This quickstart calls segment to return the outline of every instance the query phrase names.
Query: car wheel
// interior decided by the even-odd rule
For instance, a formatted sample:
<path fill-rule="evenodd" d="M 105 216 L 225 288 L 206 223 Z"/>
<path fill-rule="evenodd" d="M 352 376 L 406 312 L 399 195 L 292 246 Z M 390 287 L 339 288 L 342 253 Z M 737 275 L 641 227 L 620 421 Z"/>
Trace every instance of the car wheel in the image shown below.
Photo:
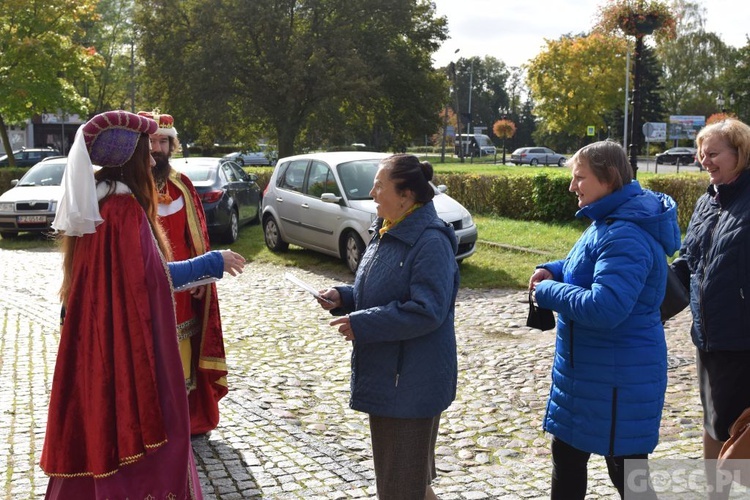
<path fill-rule="evenodd" d="M 354 231 L 348 231 L 344 238 L 344 259 L 348 267 L 352 273 L 356 273 L 358 267 L 365 248 L 364 242 L 362 240 Z"/>
<path fill-rule="evenodd" d="M 557 163 L 558 167 L 563 167 L 565 163 L 565 158 L 560 158 Z"/>
<path fill-rule="evenodd" d="M 264 238 L 267 246 L 272 252 L 280 252 L 288 249 L 288 243 L 283 240 L 277 223 L 272 215 L 268 215 L 263 221 Z"/>
<path fill-rule="evenodd" d="M 4 239 L 12 239 L 17 237 L 18 236 L 18 232 L 14 231 L 2 231 L 1 233 L 0 231 L 0 236 Z"/>
<path fill-rule="evenodd" d="M 530 165 L 533 166 L 537 166 L 538 164 L 538 160 L 534 158 L 530 160 Z"/>
<path fill-rule="evenodd" d="M 230 213 L 229 223 L 226 229 L 223 234 L 222 238 L 224 242 L 229 244 L 233 243 L 237 240 L 238 236 L 239 228 L 239 222 L 237 213 L 233 208 Z"/>

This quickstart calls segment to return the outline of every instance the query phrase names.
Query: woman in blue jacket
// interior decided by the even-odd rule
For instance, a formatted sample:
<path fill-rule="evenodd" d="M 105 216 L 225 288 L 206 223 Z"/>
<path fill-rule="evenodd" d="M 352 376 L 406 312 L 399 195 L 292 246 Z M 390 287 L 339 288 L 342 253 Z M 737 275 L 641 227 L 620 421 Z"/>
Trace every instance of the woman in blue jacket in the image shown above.
<path fill-rule="evenodd" d="M 592 452 L 605 457 L 611 479 L 620 494 L 624 495 L 624 460 L 628 458 L 646 459 L 658 442 L 660 421 L 667 381 L 667 358 L 665 337 L 660 317 L 660 306 L 665 292 L 667 257 L 679 249 L 680 239 L 675 203 L 669 196 L 645 190 L 634 179 L 624 149 L 614 142 L 602 141 L 585 146 L 571 158 L 572 178 L 569 190 L 577 195 L 580 209 L 575 216 L 591 219 L 591 223 L 565 259 L 540 265 L 530 278 L 530 288 L 534 289 L 537 304 L 558 312 L 556 350 L 552 372 L 552 384 L 543 427 L 552 434 L 552 456 L 553 462 L 551 499 L 573 500 L 585 498 L 587 479 L 587 462 Z"/>
<path fill-rule="evenodd" d="M 435 478 L 434 451 L 441 412 L 455 399 L 457 379 L 457 358 L 454 325 L 454 313 L 459 277 L 455 256 L 458 244 L 452 227 L 437 216 L 432 200 L 435 193 L 430 181 L 433 176 L 432 166 L 411 155 L 395 155 L 381 161 L 370 193 L 377 205 L 377 218 L 372 228 L 374 234 L 359 265 L 353 286 L 340 286 L 326 290 L 321 295 L 332 302 L 318 300 L 322 307 L 341 317 L 332 321 L 346 340 L 353 342 L 350 407 L 369 415 L 378 498 L 390 500 L 419 500 L 436 498 L 429 484 Z"/>

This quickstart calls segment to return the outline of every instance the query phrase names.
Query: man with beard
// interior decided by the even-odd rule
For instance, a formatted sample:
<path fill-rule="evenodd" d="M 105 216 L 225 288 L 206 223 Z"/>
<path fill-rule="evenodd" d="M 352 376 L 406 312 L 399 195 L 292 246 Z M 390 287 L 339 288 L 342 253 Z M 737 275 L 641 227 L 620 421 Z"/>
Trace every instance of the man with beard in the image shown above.
<path fill-rule="evenodd" d="M 209 284 L 174 294 L 178 339 L 189 402 L 191 435 L 207 434 L 219 424 L 218 402 L 227 392 L 227 372 L 219 309 L 215 284 Z M 188 178 L 171 167 L 169 160 L 179 145 L 173 117 L 155 110 L 137 114 L 154 119 L 159 125 L 158 130 L 150 136 L 152 155 L 156 163 L 153 170 L 159 201 L 158 210 L 159 220 L 171 245 L 174 260 L 185 260 L 202 254 L 210 250 L 205 216 L 199 196 Z"/>

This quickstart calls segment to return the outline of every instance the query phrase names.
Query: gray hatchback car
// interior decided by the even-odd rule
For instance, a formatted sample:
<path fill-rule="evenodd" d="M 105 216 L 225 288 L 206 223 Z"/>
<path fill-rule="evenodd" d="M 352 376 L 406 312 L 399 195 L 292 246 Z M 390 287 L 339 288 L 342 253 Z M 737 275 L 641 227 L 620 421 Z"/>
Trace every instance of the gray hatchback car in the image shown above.
<path fill-rule="evenodd" d="M 306 154 L 279 159 L 263 195 L 262 221 L 265 241 L 269 249 L 276 252 L 285 250 L 290 243 L 343 259 L 351 271 L 355 272 L 370 235 L 368 230 L 376 217 L 376 204 L 369 194 L 380 161 L 391 154 L 385 153 L 351 151 Z M 458 250 L 456 258 L 459 262 L 473 254 L 477 238 L 477 229 L 469 212 L 460 204 L 445 193 L 445 186 L 436 186 L 434 203 L 438 216 L 453 226 L 458 239 Z"/>

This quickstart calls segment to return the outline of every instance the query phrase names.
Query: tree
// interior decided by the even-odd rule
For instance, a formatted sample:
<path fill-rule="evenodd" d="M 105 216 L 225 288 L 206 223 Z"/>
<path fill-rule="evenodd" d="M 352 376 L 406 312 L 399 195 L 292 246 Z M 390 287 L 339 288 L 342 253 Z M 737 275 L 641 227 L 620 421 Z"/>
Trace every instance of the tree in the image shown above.
<path fill-rule="evenodd" d="M 390 0 L 374 3 L 363 0 L 226 0 L 220 3 L 206 0 L 137 0 L 136 19 L 143 35 L 142 54 L 150 70 L 148 93 L 171 107 L 190 134 L 206 137 L 211 131 L 228 130 L 231 136 L 248 130 L 254 134 L 273 133 L 281 156 L 292 154 L 304 137 L 343 139 L 352 134 L 368 134 L 370 146 L 401 148 L 416 134 L 426 135 L 435 131 L 445 91 L 445 80 L 432 69 L 430 56 L 445 37 L 445 19 L 435 18 L 433 4 L 420 0 Z"/>
<path fill-rule="evenodd" d="M 81 23 L 94 16 L 94 0 L 5 0 L 0 11 L 0 123 L 0 131 L 4 148 L 8 152 L 12 151 L 5 124 L 21 123 L 32 115 L 59 109 L 69 113 L 85 113 L 90 102 L 80 95 L 73 82 L 91 80 L 91 69 L 100 59 L 93 50 L 74 42 L 81 33 Z M 13 155 L 9 155 L 11 167 L 14 163 Z"/>
<path fill-rule="evenodd" d="M 94 47 L 102 59 L 102 63 L 93 69 L 94 77 L 93 81 L 80 82 L 77 86 L 80 93 L 92 102 L 92 114 L 114 109 L 127 109 L 133 112 L 137 111 L 135 102 L 138 91 L 138 83 L 142 67 L 135 55 L 136 36 L 132 20 L 133 12 L 133 0 L 98 0 L 97 5 L 97 17 L 82 25 L 85 30 L 81 41 L 82 45 Z M 142 104 L 150 109 L 149 102 Z"/>
<path fill-rule="evenodd" d="M 565 36 L 557 40 L 547 42 L 547 48 L 530 61 L 527 71 L 529 87 L 535 103 L 534 112 L 540 119 L 536 135 L 557 136 L 556 143 L 561 149 L 579 145 L 589 125 L 599 128 L 607 126 L 605 119 L 609 111 L 621 105 L 624 100 L 624 91 L 622 83 L 626 41 L 622 38 L 609 36 L 599 33 L 593 33 L 587 36 Z"/>
<path fill-rule="evenodd" d="M 736 63 L 730 65 L 727 69 L 725 82 L 726 86 L 724 95 L 727 97 L 730 110 L 736 114 L 738 118 L 746 123 L 750 120 L 750 94 L 747 89 L 747 82 L 750 81 L 750 39 L 746 39 L 746 45 L 736 51 L 735 56 Z"/>
<path fill-rule="evenodd" d="M 491 132 L 491 125 L 500 117 L 498 109 L 510 107 L 510 98 L 506 89 L 511 75 L 505 63 L 491 56 L 487 56 L 484 58 L 474 57 L 466 59 L 462 58 L 455 63 L 456 75 L 456 89 L 461 113 L 471 113 L 471 126 L 482 126 Z M 471 92 L 471 108 L 469 111 L 469 96 Z M 461 117 L 463 123 L 465 118 Z"/>
<path fill-rule="evenodd" d="M 674 38 L 676 21 L 675 17 L 667 4 L 659 0 L 612 0 L 600 9 L 597 28 L 609 33 L 620 31 L 625 35 L 635 37 L 635 47 L 633 53 L 633 61 L 632 120 L 633 126 L 630 130 L 630 161 L 634 174 L 638 174 L 637 157 L 640 150 L 641 140 L 641 130 L 636 128 L 642 121 L 643 90 L 642 86 L 645 46 L 644 37 L 653 34 L 658 38 Z"/>
<path fill-rule="evenodd" d="M 505 143 L 506 139 L 510 138 L 514 136 L 516 132 L 516 126 L 514 122 L 506 119 L 502 119 L 495 122 L 492 129 L 494 134 L 502 140 L 502 146 L 503 150 L 502 155 L 502 163 L 505 164 L 506 160 L 506 154 Z"/>
<path fill-rule="evenodd" d="M 657 39 L 656 53 L 663 70 L 663 98 L 666 109 L 672 114 L 707 115 L 716 110 L 715 99 L 723 77 L 734 65 L 733 50 L 722 42 L 717 34 L 705 31 L 705 8 L 694 2 L 683 0 L 675 0 L 673 6 L 677 20 L 675 39 Z"/>

